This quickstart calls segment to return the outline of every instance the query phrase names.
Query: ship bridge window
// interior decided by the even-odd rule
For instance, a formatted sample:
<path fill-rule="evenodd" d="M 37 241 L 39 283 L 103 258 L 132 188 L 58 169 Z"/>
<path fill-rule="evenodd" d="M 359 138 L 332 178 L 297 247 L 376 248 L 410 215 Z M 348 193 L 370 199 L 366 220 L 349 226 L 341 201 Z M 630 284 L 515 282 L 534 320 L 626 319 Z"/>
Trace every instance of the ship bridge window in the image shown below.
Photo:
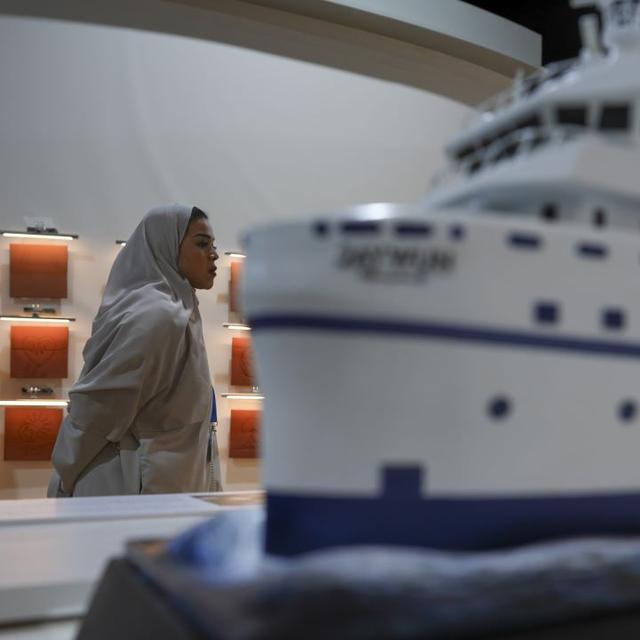
<path fill-rule="evenodd" d="M 587 118 L 587 109 L 583 106 L 561 106 L 556 109 L 556 115 L 557 123 L 563 125 L 567 125 L 586 126 Z"/>
<path fill-rule="evenodd" d="M 626 322 L 625 310 L 618 308 L 606 308 L 602 311 L 601 318 L 601 322 L 604 329 L 616 331 L 620 331 L 624 329 Z"/>
<path fill-rule="evenodd" d="M 430 224 L 426 223 L 398 223 L 395 227 L 396 235 L 400 236 L 427 237 L 432 234 L 432 228 Z"/>
<path fill-rule="evenodd" d="M 515 232 L 508 235 L 508 243 L 515 248 L 527 249 L 532 250 L 540 248 L 542 244 L 542 240 L 537 234 Z"/>
<path fill-rule="evenodd" d="M 585 242 L 578 244 L 577 249 L 579 255 L 584 257 L 596 259 L 603 259 L 607 257 L 608 253 L 608 247 L 602 244 L 589 242 Z"/>
<path fill-rule="evenodd" d="M 558 304 L 552 301 L 540 301 L 534 304 L 533 315 L 535 321 L 540 324 L 552 325 L 558 323 L 560 318 L 560 308 Z"/>
<path fill-rule="evenodd" d="M 627 104 L 605 104 L 602 108 L 599 123 L 599 128 L 603 130 L 620 131 L 625 131 L 629 129 L 631 119 L 630 106 Z"/>
<path fill-rule="evenodd" d="M 377 221 L 349 221 L 342 223 L 342 232 L 346 234 L 368 234 L 380 232 L 381 226 Z"/>

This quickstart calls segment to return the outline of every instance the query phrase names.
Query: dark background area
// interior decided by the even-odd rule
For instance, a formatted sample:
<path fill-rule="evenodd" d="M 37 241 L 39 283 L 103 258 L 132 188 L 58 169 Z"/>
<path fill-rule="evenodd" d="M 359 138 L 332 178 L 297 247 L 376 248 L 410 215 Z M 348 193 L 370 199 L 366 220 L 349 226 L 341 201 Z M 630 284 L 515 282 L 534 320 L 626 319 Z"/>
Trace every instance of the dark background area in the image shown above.
<path fill-rule="evenodd" d="M 580 40 L 578 26 L 578 19 L 580 15 L 597 12 L 594 8 L 578 9 L 572 9 L 569 4 L 569 0 L 464 0 L 468 3 L 522 25 L 542 35 L 542 64 L 546 65 L 552 62 L 577 57 L 580 47 Z"/>

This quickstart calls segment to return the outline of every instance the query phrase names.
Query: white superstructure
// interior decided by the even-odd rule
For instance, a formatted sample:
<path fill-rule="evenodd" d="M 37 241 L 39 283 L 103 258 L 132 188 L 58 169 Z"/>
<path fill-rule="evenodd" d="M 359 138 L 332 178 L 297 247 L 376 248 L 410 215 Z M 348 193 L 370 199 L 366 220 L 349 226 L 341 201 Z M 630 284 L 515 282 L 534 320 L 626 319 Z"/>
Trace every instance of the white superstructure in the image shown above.
<path fill-rule="evenodd" d="M 263 449 L 268 506 L 268 548 L 286 554 L 329 544 L 392 543 L 457 548 L 485 548 L 563 535 L 640 531 L 640 335 L 640 12 L 638 0 L 599 0 L 604 19 L 603 51 L 588 22 L 583 24 L 587 45 L 578 60 L 548 68 L 530 79 L 517 79 L 510 91 L 484 106 L 447 148 L 450 164 L 422 203 L 411 209 L 388 205 L 371 205 L 301 223 L 272 225 L 249 234 L 244 306 L 253 328 L 258 375 L 265 397 Z"/>

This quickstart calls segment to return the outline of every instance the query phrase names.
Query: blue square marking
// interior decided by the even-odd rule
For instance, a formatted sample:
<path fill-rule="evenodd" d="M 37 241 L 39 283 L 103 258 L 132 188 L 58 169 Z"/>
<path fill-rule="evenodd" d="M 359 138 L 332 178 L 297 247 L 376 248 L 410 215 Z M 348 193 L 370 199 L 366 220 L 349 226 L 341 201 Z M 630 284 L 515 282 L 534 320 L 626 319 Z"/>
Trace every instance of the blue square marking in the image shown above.
<path fill-rule="evenodd" d="M 556 303 L 550 302 L 538 302 L 534 308 L 534 318 L 538 323 L 545 324 L 556 324 L 559 320 L 560 312 L 559 307 Z"/>
<path fill-rule="evenodd" d="M 604 328 L 612 330 L 622 330 L 625 326 L 625 312 L 621 309 L 610 308 L 608 309 L 604 309 L 602 315 L 602 324 Z"/>
<path fill-rule="evenodd" d="M 422 473 L 422 468 L 419 466 L 386 466 L 382 468 L 382 493 L 385 498 L 406 499 L 419 499 L 421 495 Z"/>

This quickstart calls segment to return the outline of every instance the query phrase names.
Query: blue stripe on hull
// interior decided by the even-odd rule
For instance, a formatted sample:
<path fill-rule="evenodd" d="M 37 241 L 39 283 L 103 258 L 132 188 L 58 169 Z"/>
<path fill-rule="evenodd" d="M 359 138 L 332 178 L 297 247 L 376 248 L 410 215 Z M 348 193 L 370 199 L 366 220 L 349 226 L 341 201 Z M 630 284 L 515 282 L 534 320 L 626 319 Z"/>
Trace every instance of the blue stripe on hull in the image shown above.
<path fill-rule="evenodd" d="M 548 539 L 592 535 L 640 535 L 640 493 L 619 494 L 567 495 L 547 497 L 471 498 L 439 498 L 417 499 L 390 497 L 375 498 L 319 497 L 267 492 L 267 552 L 280 555 L 293 555 L 325 547 L 368 544 L 418 546 L 449 550 L 486 550 L 515 546 Z"/>
<path fill-rule="evenodd" d="M 471 325 L 425 321 L 418 323 L 390 320 L 375 320 L 352 317 L 336 317 L 309 315 L 266 315 L 250 317 L 249 323 L 254 331 L 290 329 L 345 333 L 367 333 L 406 336 L 508 347 L 565 352 L 579 354 L 631 358 L 636 359 L 640 358 L 640 343 L 620 340 L 586 338 L 579 336 L 563 335 Z"/>

